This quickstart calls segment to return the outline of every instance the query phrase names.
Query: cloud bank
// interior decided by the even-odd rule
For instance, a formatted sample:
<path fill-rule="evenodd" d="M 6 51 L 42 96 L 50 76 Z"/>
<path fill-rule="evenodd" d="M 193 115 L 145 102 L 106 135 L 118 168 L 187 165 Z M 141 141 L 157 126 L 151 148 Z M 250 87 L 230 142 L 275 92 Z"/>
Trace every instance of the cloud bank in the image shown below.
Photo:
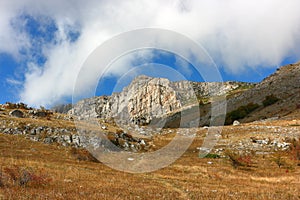
<path fill-rule="evenodd" d="M 79 0 L 65 1 L 12 0 L 12 1 L 0 1 L 0 53 L 8 53 L 25 65 L 23 84 L 20 91 L 20 100 L 34 106 L 50 106 L 72 95 L 74 83 L 81 66 L 94 49 L 108 39 L 122 32 L 140 28 L 151 27 L 173 30 L 189 37 L 203 46 L 215 61 L 231 73 L 242 73 L 246 67 L 256 68 L 264 66 L 277 66 L 287 57 L 300 58 L 300 14 L 298 10 L 300 6 L 300 0 L 256 0 L 250 1 L 230 0 L 226 1 L 214 0 L 171 0 L 161 1 L 135 0 L 125 1 L 121 0 L 107 1 L 92 0 L 86 1 Z M 32 32 L 33 28 L 31 20 L 38 23 L 37 28 L 39 32 Z M 52 23 L 56 28 L 49 29 Z M 46 33 L 52 34 L 49 40 Z"/>

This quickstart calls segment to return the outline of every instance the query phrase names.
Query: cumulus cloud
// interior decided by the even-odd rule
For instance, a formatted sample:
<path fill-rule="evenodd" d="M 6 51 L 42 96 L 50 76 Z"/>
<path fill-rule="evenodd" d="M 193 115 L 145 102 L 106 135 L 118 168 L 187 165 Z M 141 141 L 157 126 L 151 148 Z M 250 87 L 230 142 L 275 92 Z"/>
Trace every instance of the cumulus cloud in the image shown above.
<path fill-rule="evenodd" d="M 188 36 L 203 46 L 215 61 L 229 72 L 234 73 L 241 73 L 246 67 L 276 66 L 289 56 L 300 58 L 300 53 L 298 45 L 300 41 L 300 14 L 298 10 L 300 4 L 298 0 L 259 0 L 250 1 L 230 0 L 226 1 L 214 0 L 169 0 L 165 1 L 131 0 L 100 1 L 96 0 L 84 1 L 80 0 L 66 1 L 55 0 L 50 1 L 24 0 L 0 1 L 0 52 L 9 53 L 19 59 L 24 59 L 26 66 L 23 87 L 20 94 L 20 99 L 29 104 L 35 106 L 43 105 L 48 106 L 72 95 L 74 84 L 81 66 L 94 49 L 108 39 L 122 32 L 140 28 L 153 27 L 172 30 Z M 45 62 L 41 63 L 33 59 L 26 60 L 31 52 L 24 54 L 20 53 L 27 49 L 34 48 L 37 43 L 28 32 L 19 30 L 25 20 L 19 17 L 25 14 L 37 18 L 41 16 L 48 17 L 54 21 L 57 28 L 53 41 L 42 44 L 39 50 L 45 58 Z M 119 64 L 118 70 L 112 71 L 117 75 L 129 65 L 131 59 L 125 59 L 124 64 Z"/>

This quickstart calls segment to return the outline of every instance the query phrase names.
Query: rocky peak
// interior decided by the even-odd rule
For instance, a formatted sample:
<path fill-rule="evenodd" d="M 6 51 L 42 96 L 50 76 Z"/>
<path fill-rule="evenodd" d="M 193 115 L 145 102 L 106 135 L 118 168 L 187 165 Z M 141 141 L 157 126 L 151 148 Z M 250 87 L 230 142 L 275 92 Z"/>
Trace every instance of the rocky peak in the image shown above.
<path fill-rule="evenodd" d="M 135 78 L 128 86 L 124 88 L 122 92 L 114 93 L 110 96 L 102 96 L 83 100 L 77 103 L 71 111 L 73 114 L 85 117 L 95 117 L 107 119 L 112 118 L 121 120 L 125 120 L 125 123 L 131 122 L 135 124 L 148 124 L 155 118 L 160 118 L 179 111 L 191 105 L 199 104 L 198 103 L 199 98 L 207 98 L 216 95 L 223 95 L 243 85 L 245 83 L 233 82 L 224 82 L 226 83 L 213 82 L 209 83 L 205 82 L 201 82 L 181 81 L 173 82 L 165 78 L 156 78 L 142 75 Z"/>

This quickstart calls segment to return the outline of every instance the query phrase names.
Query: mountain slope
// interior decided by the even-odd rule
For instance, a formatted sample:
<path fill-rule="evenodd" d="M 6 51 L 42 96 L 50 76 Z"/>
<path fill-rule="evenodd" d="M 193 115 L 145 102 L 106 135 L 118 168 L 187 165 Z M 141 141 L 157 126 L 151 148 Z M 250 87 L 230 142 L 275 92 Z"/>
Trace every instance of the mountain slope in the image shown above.
<path fill-rule="evenodd" d="M 198 82 L 184 81 L 172 82 L 164 78 L 156 78 L 144 76 L 143 75 L 134 79 L 129 86 L 125 87 L 121 93 L 114 93 L 110 96 L 101 96 L 83 100 L 77 103 L 69 113 L 85 118 L 94 117 L 106 119 L 114 118 L 122 121 L 126 123 L 130 122 L 134 124 L 143 125 L 149 124 L 153 120 L 159 118 L 164 118 L 178 112 L 180 112 L 194 105 L 198 105 L 199 101 L 202 103 L 209 103 L 211 96 L 219 96 L 239 91 L 243 88 L 251 88 L 255 84 L 238 82 Z"/>
<path fill-rule="evenodd" d="M 211 101 L 217 96 L 226 96 L 227 110 L 226 123 L 228 124 L 237 119 L 243 122 L 248 122 L 273 117 L 282 117 L 287 115 L 296 110 L 300 107 L 300 63 L 296 63 L 281 67 L 273 74 L 257 84 L 238 82 L 226 82 L 222 83 L 216 82 L 196 82 L 184 81 L 172 82 L 164 78 L 156 78 L 144 76 L 140 76 L 134 79 L 129 86 L 125 87 L 121 93 L 114 93 L 110 96 L 101 96 L 83 100 L 77 103 L 69 113 L 85 118 L 93 117 L 94 118 L 113 119 L 123 123 L 131 123 L 141 125 L 147 125 L 154 121 L 166 120 L 166 127 L 178 127 L 180 123 L 184 126 L 198 126 L 193 122 L 199 120 L 199 107 L 200 109 L 200 126 L 209 125 L 211 118 Z M 182 121 L 182 113 L 184 113 L 184 121 Z M 270 102 L 273 97 L 274 102 Z"/>
<path fill-rule="evenodd" d="M 300 63 L 296 63 L 281 67 L 273 74 L 251 88 L 238 93 L 227 94 L 227 114 L 224 120 L 228 125 L 234 121 L 229 118 L 234 117 L 242 122 L 249 122 L 274 117 L 278 118 L 286 116 L 292 113 L 298 113 L 300 109 Z M 209 125 L 211 118 L 211 104 L 200 105 L 201 114 L 200 119 L 200 126 Z M 167 119 L 166 127 L 177 127 L 182 119 L 181 118 L 181 113 L 176 113 Z M 199 118 L 199 115 L 196 109 L 190 109 L 185 112 L 187 116 L 184 117 L 190 120 L 181 122 L 185 126 L 189 126 L 189 122 Z M 243 113 L 252 107 L 255 110 L 250 110 L 249 113 Z"/>

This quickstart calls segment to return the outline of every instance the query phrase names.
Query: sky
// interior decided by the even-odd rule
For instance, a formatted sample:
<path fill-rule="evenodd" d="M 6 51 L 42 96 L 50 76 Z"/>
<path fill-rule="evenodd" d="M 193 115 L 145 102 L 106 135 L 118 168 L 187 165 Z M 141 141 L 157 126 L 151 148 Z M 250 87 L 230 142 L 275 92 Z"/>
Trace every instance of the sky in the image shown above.
<path fill-rule="evenodd" d="M 258 82 L 274 72 L 279 66 L 300 61 L 300 21 L 300 0 L 254 0 L 250 1 L 230 0 L 225 1 L 219 0 L 123 0 L 90 0 L 86 1 L 80 0 L 63 1 L 59 0 L 2 0 L 0 6 L 0 103 L 10 102 L 23 102 L 34 107 L 44 106 L 49 107 L 61 103 L 66 103 L 71 101 L 76 81 L 83 65 L 89 57 L 96 49 L 107 41 L 125 32 L 146 28 L 155 28 L 173 31 L 189 38 L 201 46 L 217 67 L 224 81 L 231 80 L 253 82 Z M 120 56 L 116 61 L 112 62 L 113 67 L 108 72 L 106 66 L 99 66 L 98 74 L 92 69 L 89 73 L 87 79 L 98 77 L 98 84 L 95 95 L 109 94 L 120 90 L 133 79 L 135 75 L 144 74 L 165 77 L 176 80 L 184 79 L 196 81 L 203 81 L 189 61 L 173 53 L 155 49 L 141 50 Z M 132 38 L 121 45 L 128 48 L 133 41 L 142 38 Z M 176 49 L 178 45 L 176 40 L 170 42 L 170 47 Z M 189 51 L 186 44 L 181 44 L 182 49 Z M 83 84 L 82 91 L 88 87 Z M 97 65 L 98 61 L 94 60 L 93 65 Z M 110 49 L 106 52 L 114 51 L 118 49 Z"/>

